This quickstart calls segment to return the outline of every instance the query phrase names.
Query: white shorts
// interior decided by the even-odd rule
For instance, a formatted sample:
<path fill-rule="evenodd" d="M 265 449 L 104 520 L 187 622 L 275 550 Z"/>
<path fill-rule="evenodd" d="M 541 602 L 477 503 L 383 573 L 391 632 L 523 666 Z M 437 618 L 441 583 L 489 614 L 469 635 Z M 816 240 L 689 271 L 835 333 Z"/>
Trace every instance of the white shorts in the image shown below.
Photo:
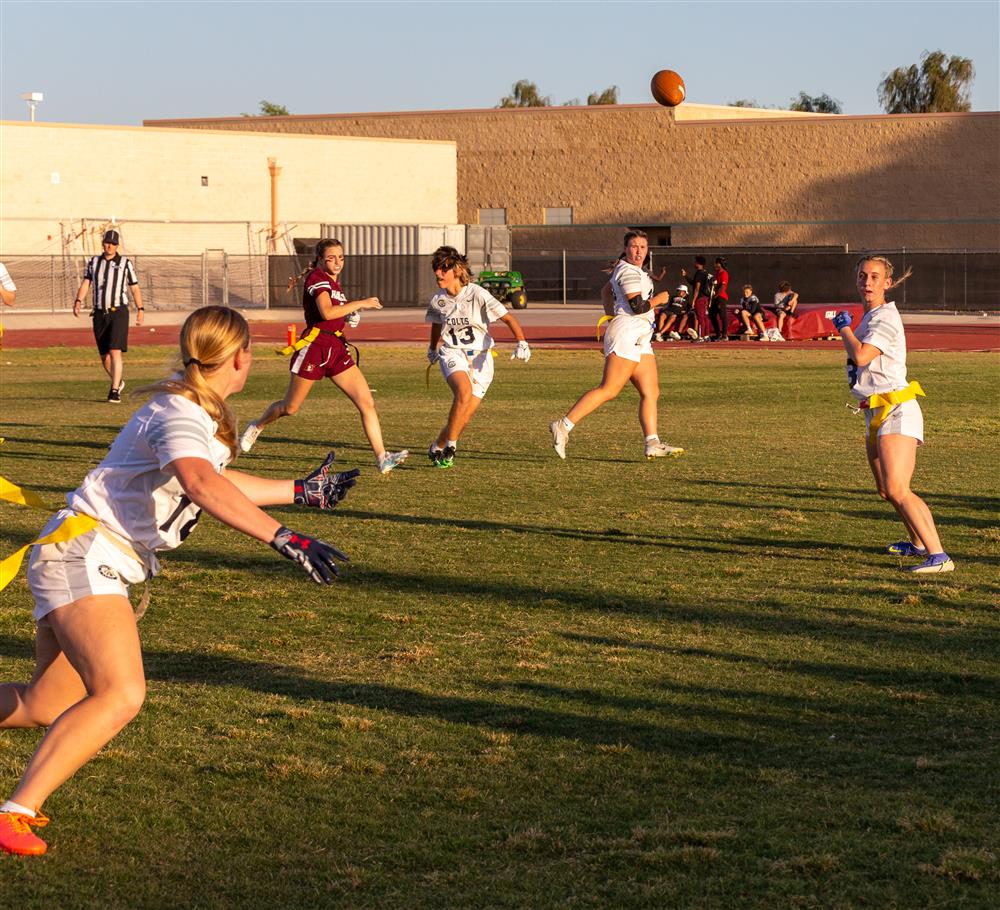
<path fill-rule="evenodd" d="M 144 581 L 148 574 L 141 563 L 127 556 L 95 529 L 64 542 L 32 547 L 27 575 L 27 580 L 35 602 L 33 615 L 36 622 L 52 611 L 87 596 L 110 595 L 128 596 L 128 585 Z M 60 510 L 46 525 L 43 534 L 51 533 L 64 518 L 74 514 L 71 510 Z"/>
<path fill-rule="evenodd" d="M 604 336 L 604 356 L 606 357 L 613 353 L 620 357 L 631 361 L 639 362 L 643 354 L 654 355 L 651 345 L 653 326 L 647 318 L 618 314 L 610 322 Z"/>
<path fill-rule="evenodd" d="M 878 429 L 878 436 L 894 434 L 915 438 L 919 444 L 923 444 L 923 420 L 921 408 L 915 398 L 895 406 Z M 871 423 L 873 413 L 878 413 L 867 409 L 864 413 L 866 422 L 866 432 Z"/>
<path fill-rule="evenodd" d="M 491 349 L 483 351 L 468 351 L 451 348 L 442 348 L 439 362 L 442 374 L 446 380 L 454 373 L 463 372 L 469 375 L 474 396 L 480 399 L 484 397 L 494 378 L 494 357 Z"/>

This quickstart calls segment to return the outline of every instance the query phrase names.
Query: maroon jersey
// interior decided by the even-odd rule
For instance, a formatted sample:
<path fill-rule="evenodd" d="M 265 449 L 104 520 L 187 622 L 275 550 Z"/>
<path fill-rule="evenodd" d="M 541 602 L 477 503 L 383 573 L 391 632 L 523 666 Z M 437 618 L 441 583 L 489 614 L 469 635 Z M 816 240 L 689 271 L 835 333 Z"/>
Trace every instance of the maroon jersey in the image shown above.
<path fill-rule="evenodd" d="M 331 277 L 322 267 L 316 267 L 307 277 L 304 285 L 303 296 L 303 307 L 307 329 L 318 327 L 326 332 L 331 332 L 343 331 L 345 324 L 345 318 L 324 320 L 315 299 L 321 291 L 325 291 L 329 294 L 334 305 L 338 305 L 348 302 L 338 282 Z"/>

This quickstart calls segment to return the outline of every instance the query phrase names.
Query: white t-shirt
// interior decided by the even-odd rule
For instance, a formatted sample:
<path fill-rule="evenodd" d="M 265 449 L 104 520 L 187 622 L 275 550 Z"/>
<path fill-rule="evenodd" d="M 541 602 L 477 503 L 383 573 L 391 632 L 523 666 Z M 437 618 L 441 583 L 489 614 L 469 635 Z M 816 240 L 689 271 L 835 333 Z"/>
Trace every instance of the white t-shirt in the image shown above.
<path fill-rule="evenodd" d="M 610 281 L 614 296 L 613 311 L 615 316 L 624 315 L 645 320 L 652 323 L 656 317 L 651 308 L 647 313 L 636 315 L 628 303 L 628 296 L 638 294 L 645 300 L 649 300 L 653 296 L 654 284 L 648 273 L 638 266 L 619 260 L 613 269 Z"/>
<path fill-rule="evenodd" d="M 17 288 L 8 271 L 4 264 L 0 262 L 0 285 L 5 290 L 12 292 L 16 292 Z"/>
<path fill-rule="evenodd" d="M 882 352 L 866 366 L 858 367 L 848 360 L 847 367 L 848 380 L 853 394 L 859 401 L 874 395 L 905 389 L 908 385 L 906 370 L 906 344 L 902 320 L 893 302 L 887 302 L 870 310 L 864 315 L 855 331 L 855 335 L 860 342 L 872 345 Z"/>
<path fill-rule="evenodd" d="M 79 488 L 66 496 L 69 508 L 96 518 L 109 529 L 135 545 L 138 552 L 170 550 L 179 546 L 196 524 L 201 511 L 185 494 L 178 480 L 163 469 L 176 459 L 190 457 L 208 460 L 219 473 L 231 459 L 229 448 L 214 437 L 218 426 L 200 406 L 177 394 L 158 394 L 151 399 L 134 414 L 120 432 L 103 461 L 87 475 Z M 155 571 L 155 564 L 147 567 Z"/>
<path fill-rule="evenodd" d="M 440 290 L 431 298 L 425 314 L 425 322 L 442 324 L 441 347 L 478 353 L 489 349 L 493 346 L 493 340 L 489 332 L 489 324 L 502 318 L 508 311 L 493 295 L 479 285 L 471 283 L 462 288 L 457 297 L 451 297 L 445 290 Z"/>

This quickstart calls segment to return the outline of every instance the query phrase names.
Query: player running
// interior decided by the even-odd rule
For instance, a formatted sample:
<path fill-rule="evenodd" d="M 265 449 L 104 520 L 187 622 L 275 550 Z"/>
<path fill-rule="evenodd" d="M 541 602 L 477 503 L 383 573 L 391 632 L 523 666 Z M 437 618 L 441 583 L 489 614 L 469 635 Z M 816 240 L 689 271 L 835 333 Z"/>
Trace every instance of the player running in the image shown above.
<path fill-rule="evenodd" d="M 453 393 L 453 400 L 446 423 L 428 450 L 428 456 L 435 467 L 446 469 L 453 466 L 459 438 L 479 406 L 493 380 L 494 372 L 494 343 L 489 328 L 491 322 L 502 321 L 511 331 L 518 344 L 511 358 L 527 362 L 532 354 L 520 324 L 492 294 L 472 281 L 467 259 L 453 247 L 441 246 L 433 253 L 432 266 L 440 289 L 430 300 L 424 318 L 431 326 L 427 355 L 430 364 L 438 363 L 445 379 Z"/>
<path fill-rule="evenodd" d="M 128 598 L 128 586 L 151 578 L 159 569 L 158 553 L 178 547 L 195 526 L 203 510 L 238 531 L 267 544 L 301 567 L 317 583 L 330 584 L 338 573 L 335 562 L 349 557 L 323 541 L 292 532 L 258 506 L 298 504 L 331 510 L 347 493 L 359 471 L 331 473 L 333 454 L 304 480 L 265 479 L 226 469 L 237 452 L 236 423 L 226 400 L 244 387 L 252 361 L 248 323 L 234 309 L 216 306 L 199 309 L 188 317 L 181 331 L 179 372 L 146 390 L 153 395 L 127 422 L 104 459 L 67 498 L 68 507 L 54 515 L 41 535 L 56 539 L 33 547 L 27 579 L 35 601 L 36 666 L 30 683 L 0 685 L 0 728 L 48 727 L 11 797 L 0 805 L 0 850 L 15 854 L 42 855 L 48 847 L 32 830 L 49 822 L 40 810 L 47 797 L 95 755 L 138 713 L 146 695 L 137 617 Z"/>
<path fill-rule="evenodd" d="M 657 407 L 659 388 L 656 359 L 651 346 L 653 330 L 654 307 L 663 305 L 670 295 L 666 292 L 653 296 L 653 281 L 644 267 L 648 254 L 647 234 L 637 230 L 624 234 L 624 249 L 615 265 L 609 282 L 602 291 L 606 316 L 613 316 L 604 336 L 605 365 L 601 384 L 585 392 L 566 414 L 550 424 L 554 449 L 560 458 L 565 459 L 569 434 L 580 420 L 620 393 L 626 382 L 631 381 L 640 395 L 639 419 L 645 438 L 645 455 L 647 459 L 680 456 L 684 450 L 661 442 L 657 434 Z"/>
<path fill-rule="evenodd" d="M 954 571 L 955 564 L 943 550 L 932 515 L 926 503 L 909 488 L 915 468 L 917 447 L 923 443 L 923 416 L 916 397 L 924 394 L 918 383 L 907 381 L 905 336 L 901 318 L 894 303 L 885 300 L 886 291 L 906 280 L 912 274 L 909 270 L 894 283 L 892 263 L 882 255 L 861 258 L 856 265 L 857 285 L 865 310 L 856 333 L 852 331 L 850 314 L 845 311 L 837 313 L 832 322 L 839 331 L 848 356 L 847 371 L 850 388 L 864 410 L 867 428 L 866 451 L 879 495 L 892 503 L 908 531 L 910 539 L 888 545 L 887 552 L 901 556 L 924 557 L 919 564 L 907 567 L 906 571 L 923 574 Z"/>
<path fill-rule="evenodd" d="M 284 398 L 269 405 L 260 417 L 246 426 L 238 442 L 242 451 L 249 452 L 264 428 L 280 418 L 296 414 L 316 382 L 327 377 L 348 397 L 360 412 L 363 429 L 375 455 L 377 468 L 381 474 L 387 474 L 407 459 L 409 451 L 390 453 L 385 449 L 379 420 L 371 390 L 343 340 L 345 326 L 355 327 L 360 319 L 360 311 L 368 309 L 382 309 L 377 296 L 349 302 L 337 280 L 344 267 L 344 248 L 338 239 L 325 239 L 317 243 L 315 259 L 305 281 L 302 301 L 307 331 L 296 345 L 291 358 L 289 384 Z"/>

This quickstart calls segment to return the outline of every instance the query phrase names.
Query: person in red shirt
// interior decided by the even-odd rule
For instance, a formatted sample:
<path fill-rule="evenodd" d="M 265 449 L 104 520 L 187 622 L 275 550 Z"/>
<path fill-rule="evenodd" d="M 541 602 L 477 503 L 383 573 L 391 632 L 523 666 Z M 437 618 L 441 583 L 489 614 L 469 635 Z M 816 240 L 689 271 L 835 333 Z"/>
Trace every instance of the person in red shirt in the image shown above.
<path fill-rule="evenodd" d="M 714 341 L 728 341 L 728 314 L 727 310 L 729 274 L 726 268 L 726 260 L 722 257 L 716 257 L 715 262 L 715 292 L 709 307 L 709 315 L 715 331 Z"/>
<path fill-rule="evenodd" d="M 378 471 L 386 475 L 408 457 L 408 450 L 392 453 L 386 451 L 372 393 L 366 379 L 356 364 L 343 338 L 344 325 L 356 326 L 362 310 L 383 308 L 377 296 L 349 302 L 337 280 L 345 263 L 343 244 L 335 238 L 318 242 L 312 268 L 305 280 L 302 303 L 306 322 L 306 330 L 292 355 L 288 389 L 283 399 L 273 402 L 258 419 L 249 423 L 240 437 L 240 449 L 248 453 L 264 428 L 279 418 L 296 414 L 316 381 L 328 378 L 350 399 L 360 412 L 363 428 L 375 455 Z"/>

